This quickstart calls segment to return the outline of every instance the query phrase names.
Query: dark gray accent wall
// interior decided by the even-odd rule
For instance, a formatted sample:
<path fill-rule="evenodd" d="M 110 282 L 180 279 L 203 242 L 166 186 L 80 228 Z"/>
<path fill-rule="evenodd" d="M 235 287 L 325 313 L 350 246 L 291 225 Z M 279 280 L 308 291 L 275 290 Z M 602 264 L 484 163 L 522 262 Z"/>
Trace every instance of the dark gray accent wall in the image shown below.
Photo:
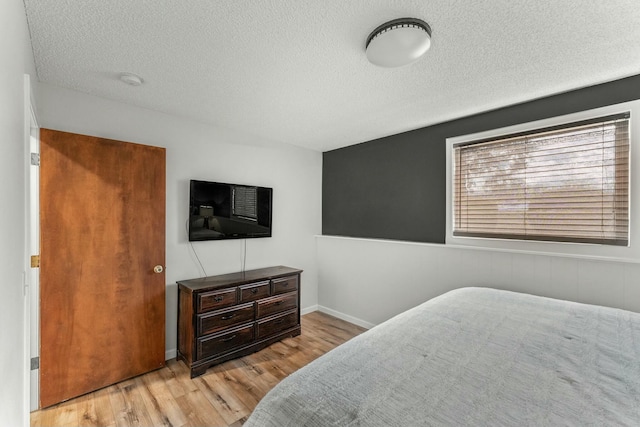
<path fill-rule="evenodd" d="M 323 153 L 322 235 L 332 235 L 439 243 L 444 243 L 446 217 L 446 138 L 494 129 L 640 99 L 640 75 L 544 98 L 395 135 Z"/>

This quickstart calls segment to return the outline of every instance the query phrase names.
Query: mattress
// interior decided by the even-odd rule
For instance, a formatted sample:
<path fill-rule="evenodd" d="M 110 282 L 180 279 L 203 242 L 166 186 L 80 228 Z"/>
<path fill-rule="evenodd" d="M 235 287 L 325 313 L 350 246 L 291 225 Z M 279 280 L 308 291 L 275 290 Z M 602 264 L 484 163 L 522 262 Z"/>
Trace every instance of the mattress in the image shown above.
<path fill-rule="evenodd" d="M 350 340 L 284 379 L 261 400 L 244 427 L 276 427 L 472 425 L 476 426 L 519 425 L 619 425 L 640 426 L 640 314 L 626 311 L 485 288 L 463 288 L 446 293 L 399 315 Z"/>

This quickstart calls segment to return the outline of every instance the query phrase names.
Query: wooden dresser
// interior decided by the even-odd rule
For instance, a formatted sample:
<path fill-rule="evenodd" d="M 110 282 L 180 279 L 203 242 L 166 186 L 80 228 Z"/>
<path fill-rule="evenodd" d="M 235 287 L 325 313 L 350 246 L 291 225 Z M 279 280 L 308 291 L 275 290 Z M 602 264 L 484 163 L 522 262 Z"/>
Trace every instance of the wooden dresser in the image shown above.
<path fill-rule="evenodd" d="M 201 375 L 211 366 L 225 361 L 252 353 L 284 338 L 301 334 L 300 317 L 300 277 L 302 270 L 281 266 L 248 271 L 188 280 L 178 281 L 178 343 L 177 358 L 185 361 L 191 372 L 191 378 Z"/>

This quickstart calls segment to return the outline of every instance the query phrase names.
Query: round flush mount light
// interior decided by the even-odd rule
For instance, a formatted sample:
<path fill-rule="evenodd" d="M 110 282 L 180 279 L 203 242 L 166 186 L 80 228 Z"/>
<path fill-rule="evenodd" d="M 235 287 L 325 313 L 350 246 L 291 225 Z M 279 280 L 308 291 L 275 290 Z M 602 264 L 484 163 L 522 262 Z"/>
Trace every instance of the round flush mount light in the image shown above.
<path fill-rule="evenodd" d="M 366 41 L 366 54 L 367 58 L 371 63 L 383 67 L 398 67 L 410 64 L 417 60 L 429 49 L 431 42 L 431 28 L 427 23 L 419 19 L 413 18 L 400 18 L 385 23 L 376 28 L 368 37 Z"/>
<path fill-rule="evenodd" d="M 143 79 L 139 76 L 135 74 L 131 73 L 122 73 L 120 76 L 120 80 L 129 85 L 134 86 L 139 86 L 143 83 Z"/>

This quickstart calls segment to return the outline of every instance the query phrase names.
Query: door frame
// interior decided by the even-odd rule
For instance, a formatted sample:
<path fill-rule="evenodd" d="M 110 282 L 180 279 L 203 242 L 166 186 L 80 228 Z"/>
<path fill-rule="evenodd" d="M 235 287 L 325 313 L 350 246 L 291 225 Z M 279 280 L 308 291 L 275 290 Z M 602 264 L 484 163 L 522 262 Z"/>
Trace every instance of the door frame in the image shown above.
<path fill-rule="evenodd" d="M 25 201 L 26 222 L 24 227 L 25 233 L 25 245 L 23 282 L 24 308 L 24 390 L 23 403 L 26 425 L 29 425 L 30 412 L 38 409 L 39 395 L 39 372 L 37 368 L 39 353 L 39 268 L 31 268 L 31 255 L 39 255 L 39 240 L 40 236 L 39 223 L 39 167 L 32 164 L 31 153 L 39 155 L 39 127 L 31 84 L 31 75 L 24 74 L 24 128 L 25 170 Z"/>

